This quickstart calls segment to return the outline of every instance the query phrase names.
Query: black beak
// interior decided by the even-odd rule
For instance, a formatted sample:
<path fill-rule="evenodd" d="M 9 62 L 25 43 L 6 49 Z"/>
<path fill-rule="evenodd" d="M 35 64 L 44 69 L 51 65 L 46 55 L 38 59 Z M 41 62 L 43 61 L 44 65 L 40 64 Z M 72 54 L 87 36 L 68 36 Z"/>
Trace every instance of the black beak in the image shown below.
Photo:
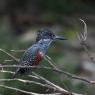
<path fill-rule="evenodd" d="M 55 40 L 59 39 L 57 40 L 67 40 L 65 37 L 61 36 L 56 36 L 55 39 Z"/>

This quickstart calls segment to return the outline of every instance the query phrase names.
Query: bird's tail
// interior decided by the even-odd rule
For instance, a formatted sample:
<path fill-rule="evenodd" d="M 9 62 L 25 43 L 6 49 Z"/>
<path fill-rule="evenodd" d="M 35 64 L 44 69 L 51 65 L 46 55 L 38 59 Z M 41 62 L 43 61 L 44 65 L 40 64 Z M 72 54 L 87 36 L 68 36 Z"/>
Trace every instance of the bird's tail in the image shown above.
<path fill-rule="evenodd" d="M 14 75 L 13 73 L 12 79 L 16 78 L 16 77 L 20 71 L 20 69 L 18 68 L 15 73 Z"/>
<path fill-rule="evenodd" d="M 25 74 L 28 69 L 26 68 L 18 68 L 15 73 L 12 77 L 13 80 L 17 75 L 21 75 Z"/>

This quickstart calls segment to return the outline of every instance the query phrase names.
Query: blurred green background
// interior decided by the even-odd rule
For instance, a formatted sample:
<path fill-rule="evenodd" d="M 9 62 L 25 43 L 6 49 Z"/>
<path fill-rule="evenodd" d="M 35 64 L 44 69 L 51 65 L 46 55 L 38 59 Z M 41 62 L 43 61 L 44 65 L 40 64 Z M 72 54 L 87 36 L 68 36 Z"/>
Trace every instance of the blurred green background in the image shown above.
<path fill-rule="evenodd" d="M 79 21 L 80 18 L 84 20 L 87 24 L 88 28 L 88 35 L 87 42 L 92 55 L 95 56 L 95 48 L 94 50 L 95 44 L 95 1 L 93 0 L 0 0 L 0 48 L 1 48 L 11 53 L 17 57 L 17 58 L 21 58 L 21 57 L 23 53 L 14 53 L 9 50 L 22 50 L 26 49 L 32 45 L 35 41 L 36 33 L 39 29 L 46 26 L 50 28 L 53 31 L 57 33 L 55 34 L 63 35 L 68 38 L 68 40 L 63 42 L 64 41 L 59 41 L 55 43 L 52 44 L 48 51 L 48 55 L 56 62 L 56 65 L 68 72 L 84 77 L 91 80 L 95 80 L 95 64 L 91 62 L 89 58 L 82 48 L 81 48 L 78 38 L 77 40 L 76 32 L 82 32 L 83 30 L 83 24 Z M 72 79 L 69 77 L 64 76 L 63 74 L 59 74 L 53 71 L 43 70 L 45 69 L 39 69 L 41 70 L 36 70 L 34 71 L 43 76 L 54 83 L 59 85 L 64 88 L 72 92 L 81 93 L 85 94 L 86 95 L 95 95 L 95 86 L 82 82 L 78 80 Z M 11 81 L 9 82 L 0 82 L 0 84 L 2 84 L 14 87 L 28 91 L 30 91 L 40 93 L 49 93 L 53 91 L 45 91 L 48 89 L 32 84 L 24 84 L 20 82 L 16 81 Z M 27 95 L 25 94 L 11 90 L 0 87 L 0 95 Z M 1 52 L 0 53 L 0 64 L 7 65 L 14 64 L 18 64 L 14 61 L 15 62 L 4 62 L 4 60 L 11 59 L 10 57 L 5 54 Z M 0 79 L 9 78 L 10 78 L 12 74 L 9 74 L 0 72 Z M 49 64 L 44 60 L 43 60 L 40 65 L 49 66 Z M 5 70 L 10 70 L 14 71 L 17 69 L 8 68 Z M 27 79 L 32 80 L 32 78 L 28 78 L 27 76 L 24 76 L 24 79 Z"/>

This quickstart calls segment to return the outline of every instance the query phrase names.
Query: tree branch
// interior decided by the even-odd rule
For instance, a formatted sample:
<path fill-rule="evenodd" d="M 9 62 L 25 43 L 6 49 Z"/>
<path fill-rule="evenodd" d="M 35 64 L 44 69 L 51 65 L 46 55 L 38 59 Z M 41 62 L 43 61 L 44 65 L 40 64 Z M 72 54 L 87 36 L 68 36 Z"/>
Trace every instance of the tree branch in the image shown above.
<path fill-rule="evenodd" d="M 48 85 L 49 85 L 53 87 L 55 89 L 57 89 L 57 91 L 61 92 L 67 95 L 82 95 L 80 94 L 72 93 L 54 84 L 47 80 L 46 82 L 44 77 L 43 79 L 43 77 L 36 74 L 35 76 L 39 76 L 40 79 L 44 80 L 47 84 Z M 47 56 L 47 60 L 49 60 L 50 65 L 54 68 L 48 68 L 50 69 L 58 72 L 63 73 L 67 75 L 72 77 L 72 76 L 67 73 L 65 73 L 61 70 L 58 69 L 56 65 L 55 67 L 55 64 L 53 64 L 51 59 Z M 8 53 L 5 51 L 1 49 L 0 50 L 2 51 L 13 59 L 17 62 L 19 63 L 19 60 L 14 57 L 14 56 L 9 53 Z M 19 66 L 13 65 L 13 68 L 14 67 L 27 68 L 37 68 L 39 67 L 29 66 Z M 12 67 L 12 66 L 8 65 L 4 65 L 6 66 L 0 66 L 2 68 L 8 67 Z M 47 69 L 47 67 L 44 68 Z M 41 68 L 41 67 L 40 66 L 40 68 Z M 73 77 L 73 78 L 74 78 L 75 77 Z M 50 84 L 51 84 L 52 85 L 50 85 Z"/>
<path fill-rule="evenodd" d="M 33 74 L 42 80 L 47 84 L 55 88 L 55 91 L 59 91 L 58 92 L 63 94 L 66 95 L 83 95 L 81 94 L 73 93 L 66 90 L 57 85 L 56 85 L 52 82 L 51 82 L 43 77 L 33 72 L 32 71 Z"/>
<path fill-rule="evenodd" d="M 87 42 L 87 34 L 88 30 L 87 32 L 87 26 L 84 20 L 80 19 L 80 22 L 81 20 L 84 25 L 84 29 L 83 33 L 77 33 L 77 37 L 80 42 L 81 45 L 85 51 L 92 62 L 95 63 L 94 57 L 91 55 L 89 49 L 88 51 L 88 46 L 86 40 Z"/>
<path fill-rule="evenodd" d="M 42 94 L 41 94 L 30 92 L 16 88 L 8 86 L 2 85 L 0 85 L 0 87 L 1 87 L 13 90 L 17 91 L 30 95 L 44 95 Z M 59 93 L 54 93 L 52 94 L 43 94 L 46 95 L 62 95 Z"/>
<path fill-rule="evenodd" d="M 14 79 L 0 79 L 0 82 L 3 82 L 8 81 L 6 82 L 13 81 L 17 81 L 28 84 L 32 83 L 33 84 L 39 85 L 43 87 L 47 87 L 49 89 L 54 89 L 54 88 L 46 84 L 44 84 L 40 82 L 33 81 L 21 79 L 16 78 Z"/>
<path fill-rule="evenodd" d="M 65 71 L 61 70 L 58 68 L 57 69 L 55 68 L 48 67 L 34 66 L 27 66 L 13 65 L 3 65 L 1 66 L 0 67 L 1 68 L 15 68 L 19 67 L 22 68 L 26 68 L 39 69 L 45 69 L 57 72 L 57 73 L 61 73 L 66 75 L 67 76 L 71 77 L 71 78 L 80 80 L 91 84 L 95 84 L 95 81 L 91 81 L 86 79 L 82 77 L 77 76 Z M 1 70 L 0 72 L 7 72 L 7 71 Z M 12 73 L 14 72 L 8 71 L 10 73 Z"/>
<path fill-rule="evenodd" d="M 6 54 L 16 61 L 16 62 L 20 62 L 19 61 L 16 57 L 2 49 L 0 49 L 0 51 Z"/>

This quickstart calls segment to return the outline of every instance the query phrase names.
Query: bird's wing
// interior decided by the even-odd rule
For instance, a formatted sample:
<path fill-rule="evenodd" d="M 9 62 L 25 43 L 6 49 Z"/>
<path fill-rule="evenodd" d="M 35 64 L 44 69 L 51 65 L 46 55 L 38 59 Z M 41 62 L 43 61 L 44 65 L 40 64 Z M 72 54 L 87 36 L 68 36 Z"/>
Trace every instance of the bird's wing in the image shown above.
<path fill-rule="evenodd" d="M 24 65 L 28 66 L 31 66 L 39 64 L 40 60 L 41 62 L 42 57 L 39 47 L 40 46 L 33 45 L 33 46 L 27 49 L 23 55 L 20 62 L 22 66 L 26 66 Z M 18 68 L 12 78 L 15 78 L 18 73 L 23 74 L 31 70 L 32 69 L 26 68 Z"/>
<path fill-rule="evenodd" d="M 40 61 L 42 58 L 41 53 L 39 47 L 38 47 L 34 45 L 34 46 L 31 47 L 26 50 L 21 60 L 21 65 L 28 65 L 26 66 L 31 65 L 32 66 L 33 65 L 37 65 Z"/>

